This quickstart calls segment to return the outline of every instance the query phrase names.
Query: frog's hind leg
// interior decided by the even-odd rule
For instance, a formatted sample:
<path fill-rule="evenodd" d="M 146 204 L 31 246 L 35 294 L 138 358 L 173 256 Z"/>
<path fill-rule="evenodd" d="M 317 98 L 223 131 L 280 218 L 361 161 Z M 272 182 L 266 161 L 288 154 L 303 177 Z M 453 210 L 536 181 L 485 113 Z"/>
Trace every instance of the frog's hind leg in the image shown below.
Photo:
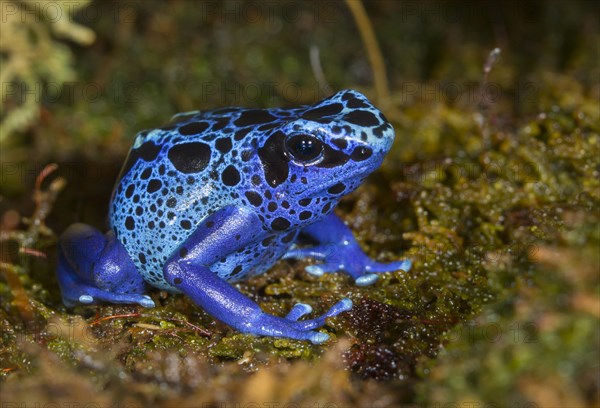
<path fill-rule="evenodd" d="M 93 304 L 101 302 L 116 303 L 136 303 L 146 307 L 154 307 L 154 303 L 150 297 L 144 294 L 146 290 L 146 284 L 133 263 L 122 244 L 117 240 L 112 232 L 104 234 L 86 224 L 72 224 L 60 237 L 58 245 L 58 257 L 57 276 L 65 306 L 71 306 Z"/>

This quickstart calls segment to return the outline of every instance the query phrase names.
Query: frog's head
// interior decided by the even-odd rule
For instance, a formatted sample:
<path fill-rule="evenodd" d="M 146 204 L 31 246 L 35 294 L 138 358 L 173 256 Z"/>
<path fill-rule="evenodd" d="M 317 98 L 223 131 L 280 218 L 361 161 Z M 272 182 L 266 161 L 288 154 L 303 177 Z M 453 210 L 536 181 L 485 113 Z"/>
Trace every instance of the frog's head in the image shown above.
<path fill-rule="evenodd" d="M 274 133 L 270 134 L 258 150 L 258 154 L 266 183 L 277 192 L 301 202 L 312 201 L 311 208 L 316 211 L 315 202 L 319 202 L 318 212 L 325 214 L 331 210 L 340 197 L 354 190 L 366 176 L 380 166 L 385 156 L 390 149 L 394 139 L 394 130 L 381 112 L 361 93 L 351 90 L 344 90 L 315 104 L 290 110 L 291 114 Z"/>

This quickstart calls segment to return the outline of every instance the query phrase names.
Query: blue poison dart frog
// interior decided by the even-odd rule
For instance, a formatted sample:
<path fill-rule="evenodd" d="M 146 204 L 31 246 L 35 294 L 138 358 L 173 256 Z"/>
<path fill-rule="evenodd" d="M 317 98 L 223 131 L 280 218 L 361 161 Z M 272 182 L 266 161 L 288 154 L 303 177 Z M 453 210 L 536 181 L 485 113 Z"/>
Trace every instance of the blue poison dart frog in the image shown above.
<path fill-rule="evenodd" d="M 104 234 L 85 224 L 71 225 L 60 238 L 57 273 L 64 303 L 68 306 L 108 303 L 134 303 L 151 308 L 155 302 L 146 294 L 147 284 L 174 293 L 183 293 L 214 317 L 242 332 L 265 336 L 284 337 L 321 343 L 328 339 L 328 334 L 314 330 L 324 325 L 327 318 L 352 309 L 351 299 L 343 298 L 318 318 L 299 320 L 313 310 L 308 304 L 297 303 L 284 318 L 267 314 L 253 301 L 236 289 L 231 283 L 265 272 L 279 259 L 313 259 L 320 262 L 306 267 L 306 272 L 316 275 L 338 271 L 348 273 L 360 287 L 377 281 L 377 273 L 411 269 L 409 260 L 384 263 L 373 261 L 363 252 L 347 226 L 332 211 L 342 196 L 356 189 L 369 174 L 380 166 L 394 139 L 394 130 L 383 114 L 361 94 L 352 90 L 344 90 L 313 105 L 287 109 L 249 109 L 236 107 L 175 115 L 171 123 L 161 128 L 143 131 L 138 134 L 117 181 L 110 205 L 110 231 Z M 309 247 L 295 246 L 298 236 L 309 238 L 316 245 Z"/>

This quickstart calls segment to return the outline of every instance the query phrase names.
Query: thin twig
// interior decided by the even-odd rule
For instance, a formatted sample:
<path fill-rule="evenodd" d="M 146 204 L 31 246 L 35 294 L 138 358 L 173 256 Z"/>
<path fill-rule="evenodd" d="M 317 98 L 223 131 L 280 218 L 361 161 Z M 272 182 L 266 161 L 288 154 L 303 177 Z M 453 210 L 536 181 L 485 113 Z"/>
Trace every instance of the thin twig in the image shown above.
<path fill-rule="evenodd" d="M 383 105 L 384 110 L 389 103 L 390 96 L 388 82 L 385 67 L 384 60 L 371 23 L 362 3 L 360 0 L 346 0 L 346 4 L 350 10 L 354 18 L 366 48 L 373 73 L 378 102 Z"/>
<path fill-rule="evenodd" d="M 6 241 L 16 241 L 19 246 L 19 253 L 40 258 L 46 258 L 45 253 L 33 248 L 38 242 L 40 236 L 52 236 L 52 231 L 45 225 L 45 221 L 59 193 L 66 184 L 65 180 L 59 177 L 51 182 L 47 189 L 42 190 L 42 182 L 59 167 L 55 164 L 48 164 L 37 176 L 33 193 L 33 200 L 35 204 L 35 211 L 31 218 L 22 217 L 22 222 L 27 225 L 27 230 L 18 230 L 0 231 L 0 243 Z M 12 303 L 18 311 L 23 321 L 27 324 L 32 323 L 35 317 L 32 305 L 33 300 L 29 298 L 19 276 L 24 269 L 20 266 L 10 263 L 10 259 L 4 260 L 4 250 L 0 255 L 0 272 L 2 270 L 14 298 Z"/>
<path fill-rule="evenodd" d="M 104 321 L 120 318 L 135 317 L 139 317 L 143 315 L 140 313 L 128 313 L 126 314 L 125 314 L 105 316 L 101 318 L 97 318 L 97 319 L 89 323 L 88 325 L 91 326 L 98 324 Z"/>
<path fill-rule="evenodd" d="M 494 48 L 489 54 L 483 66 L 483 77 L 479 89 L 478 115 L 476 115 L 476 119 L 483 137 L 484 145 L 489 146 L 490 142 L 489 119 L 489 108 L 491 103 L 486 96 L 486 88 L 488 81 L 489 75 L 496 63 L 498 62 L 501 52 L 501 48 Z"/>
<path fill-rule="evenodd" d="M 325 77 L 324 71 L 323 71 L 320 58 L 320 52 L 318 46 L 312 45 L 310 48 L 310 61 L 312 70 L 314 75 L 316 79 L 319 84 L 320 88 L 325 95 L 329 95 L 333 93 L 332 89 Z"/>
<path fill-rule="evenodd" d="M 501 53 L 501 48 L 495 48 L 490 52 L 486 61 L 483 67 L 483 77 L 482 81 L 480 85 L 480 102 L 485 108 L 488 104 L 486 100 L 484 104 L 483 96 L 485 91 L 485 87 L 487 84 L 489 75 L 491 71 L 495 65 L 498 61 Z"/>
<path fill-rule="evenodd" d="M 25 254 L 28 255 L 35 257 L 47 259 L 47 255 L 43 252 L 30 248 L 21 247 L 20 249 L 19 247 L 19 253 Z"/>
<path fill-rule="evenodd" d="M 121 318 L 138 317 L 144 317 L 154 319 L 179 322 L 186 325 L 192 328 L 193 330 L 198 332 L 205 336 L 210 337 L 210 333 L 207 331 L 185 320 L 174 318 L 163 318 L 156 316 L 149 315 L 145 315 L 140 313 L 126 313 L 128 314 L 123 314 L 106 316 L 96 319 L 88 324 L 90 326 L 96 325 L 104 321 Z"/>

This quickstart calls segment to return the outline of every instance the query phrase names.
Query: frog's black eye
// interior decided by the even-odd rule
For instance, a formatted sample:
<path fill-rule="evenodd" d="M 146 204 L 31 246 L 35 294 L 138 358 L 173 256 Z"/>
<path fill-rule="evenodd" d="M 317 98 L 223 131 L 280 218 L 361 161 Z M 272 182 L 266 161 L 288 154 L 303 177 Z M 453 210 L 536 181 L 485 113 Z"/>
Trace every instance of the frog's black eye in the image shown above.
<path fill-rule="evenodd" d="M 290 154 L 295 161 L 306 164 L 314 163 L 322 156 L 323 150 L 323 144 L 317 137 L 307 134 L 296 134 L 288 137 L 285 142 L 286 151 Z"/>

